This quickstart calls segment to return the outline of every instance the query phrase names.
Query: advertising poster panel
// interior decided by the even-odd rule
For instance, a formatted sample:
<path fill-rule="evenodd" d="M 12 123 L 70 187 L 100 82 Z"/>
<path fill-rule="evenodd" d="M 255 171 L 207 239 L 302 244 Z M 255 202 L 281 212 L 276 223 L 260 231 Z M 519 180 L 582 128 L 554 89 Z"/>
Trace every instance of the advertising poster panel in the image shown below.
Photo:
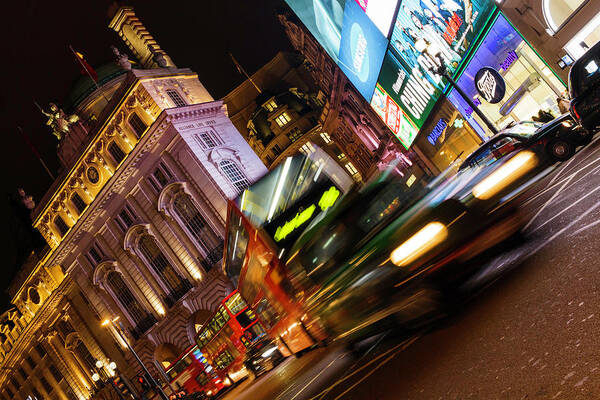
<path fill-rule="evenodd" d="M 383 58 L 388 45 L 388 40 L 372 20 L 384 25 L 382 18 L 392 18 L 387 15 L 380 15 L 384 10 L 389 11 L 394 1 L 386 0 L 371 0 L 367 1 L 347 0 L 286 0 L 286 2 L 341 69 L 366 100 L 371 100 Z M 392 16 L 396 8 L 394 4 L 390 12 Z M 365 10 L 370 10 L 371 18 L 367 15 Z"/>
<path fill-rule="evenodd" d="M 387 40 L 368 17 L 356 1 L 349 0 L 346 4 L 343 21 L 338 65 L 366 100 L 371 99 L 387 47 Z"/>
<path fill-rule="evenodd" d="M 306 27 L 337 64 L 338 59 L 345 4 L 346 0 L 286 0 L 286 2 Z"/>
<path fill-rule="evenodd" d="M 431 80 L 418 68 L 411 68 L 403 59 L 395 57 L 392 52 L 388 52 L 384 60 L 379 78 L 378 83 L 410 117 L 414 124 L 420 128 L 424 123 L 435 103 L 441 94 L 441 90 L 436 82 Z"/>
<path fill-rule="evenodd" d="M 376 87 L 371 104 L 371 106 L 391 130 L 406 149 L 408 149 L 415 139 L 419 129 L 403 110 L 384 89 L 378 84 Z"/>
<path fill-rule="evenodd" d="M 424 39 L 430 46 L 428 52 L 432 54 L 439 52 L 451 75 L 456 71 L 462 59 L 484 27 L 495 6 L 493 0 L 404 0 L 400 6 L 392 35 L 391 45 L 412 68 L 421 67 L 423 74 L 430 74 L 427 65 L 423 65 L 423 57 L 414 44 L 420 39 Z"/>
<path fill-rule="evenodd" d="M 371 20 L 386 38 L 388 37 L 397 5 L 399 0 L 353 0 L 357 2 Z"/>

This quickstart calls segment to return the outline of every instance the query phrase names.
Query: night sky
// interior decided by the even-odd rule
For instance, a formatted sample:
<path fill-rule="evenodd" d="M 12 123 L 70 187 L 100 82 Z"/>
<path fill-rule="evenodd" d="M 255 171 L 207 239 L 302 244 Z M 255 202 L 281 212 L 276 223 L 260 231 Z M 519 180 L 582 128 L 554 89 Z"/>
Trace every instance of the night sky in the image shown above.
<path fill-rule="evenodd" d="M 0 196 L 0 208 L 3 222 L 0 232 L 4 257 L 0 267 L 0 313 L 6 308 L 7 299 L 3 293 L 14 273 L 17 243 L 14 225 L 15 213 L 8 199 L 20 186 L 38 202 L 51 184 L 51 180 L 17 129 L 19 125 L 29 137 L 52 172 L 58 175 L 57 141 L 45 124 L 46 119 L 36 108 L 34 100 L 44 107 L 50 102 L 61 103 L 75 80 L 81 76 L 75 59 L 67 46 L 71 45 L 83 54 L 92 66 L 97 66 L 114 60 L 109 46 L 113 44 L 133 57 L 116 33 L 107 28 L 109 20 L 108 12 L 111 2 L 99 0 L 85 1 L 62 0 L 58 1 L 23 0 L 3 4 L 2 45 L 3 53 L 0 107 L 3 135 L 2 167 L 4 196 Z M 226 53 L 231 52 L 249 73 L 254 72 L 281 50 L 290 52 L 291 46 L 276 15 L 288 7 L 280 0 L 140 1 L 131 0 L 122 4 L 134 6 L 137 15 L 178 67 L 188 67 L 197 73 L 201 81 L 214 98 L 221 98 L 243 81 Z"/>

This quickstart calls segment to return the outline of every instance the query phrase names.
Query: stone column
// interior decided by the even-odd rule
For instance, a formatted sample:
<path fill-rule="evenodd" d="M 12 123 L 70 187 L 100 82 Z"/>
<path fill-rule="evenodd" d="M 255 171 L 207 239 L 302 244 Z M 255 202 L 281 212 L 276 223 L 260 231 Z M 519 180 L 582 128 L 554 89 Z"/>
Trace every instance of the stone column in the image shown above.
<path fill-rule="evenodd" d="M 52 359 L 52 360 L 63 374 L 67 383 L 72 389 L 75 394 L 79 397 L 89 398 L 90 391 L 87 383 L 84 377 L 78 369 L 76 362 L 64 347 L 58 337 L 58 333 L 55 331 L 51 331 L 45 335 L 48 342 L 48 346 L 44 346 L 51 351 L 48 352 Z"/>

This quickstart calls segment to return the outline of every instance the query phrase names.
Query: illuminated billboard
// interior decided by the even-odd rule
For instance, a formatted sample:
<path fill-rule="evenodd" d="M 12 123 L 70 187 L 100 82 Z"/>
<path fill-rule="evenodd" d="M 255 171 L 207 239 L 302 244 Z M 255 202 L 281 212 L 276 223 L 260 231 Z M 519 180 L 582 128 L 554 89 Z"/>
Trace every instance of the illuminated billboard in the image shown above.
<path fill-rule="evenodd" d="M 414 124 L 420 128 L 424 123 L 435 103 L 441 94 L 441 84 L 438 77 L 437 80 L 428 75 L 425 75 L 422 70 L 416 68 L 412 68 L 406 61 L 393 55 L 392 52 L 388 52 L 384 60 L 379 78 L 378 83 L 410 117 Z"/>
<path fill-rule="evenodd" d="M 365 99 L 371 99 L 387 47 L 387 40 L 375 26 L 362 9 L 355 1 L 347 1 L 344 13 L 343 26 L 342 30 L 338 63 L 341 69 Z"/>
<path fill-rule="evenodd" d="M 389 32 L 398 2 L 398 0 L 353 0 L 357 2 L 371 20 L 387 39 Z"/>
<path fill-rule="evenodd" d="M 337 64 L 341 38 L 341 34 L 344 14 L 345 0 L 286 0 L 286 2 L 306 27 L 312 34 L 325 50 L 333 59 Z"/>
<path fill-rule="evenodd" d="M 404 0 L 400 6 L 391 39 L 391 45 L 409 65 L 412 69 L 419 66 L 424 74 L 430 74 L 428 66 L 429 62 L 417 49 L 416 42 L 420 39 L 424 39 L 430 46 L 428 50 L 430 54 L 439 53 L 444 61 L 451 75 L 456 71 L 463 57 L 469 49 L 491 15 L 495 7 L 493 0 Z"/>
<path fill-rule="evenodd" d="M 403 110 L 381 86 L 377 85 L 371 102 L 371 106 L 391 130 L 406 149 L 408 149 L 416 137 L 419 129 L 406 114 Z"/>

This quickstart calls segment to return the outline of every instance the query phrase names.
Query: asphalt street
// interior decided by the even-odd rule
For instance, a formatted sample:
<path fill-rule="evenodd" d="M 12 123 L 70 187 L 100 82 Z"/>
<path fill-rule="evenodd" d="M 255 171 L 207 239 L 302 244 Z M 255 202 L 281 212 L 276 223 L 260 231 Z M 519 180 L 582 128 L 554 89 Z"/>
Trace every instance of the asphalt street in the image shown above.
<path fill-rule="evenodd" d="M 365 342 L 361 353 L 350 353 L 339 347 L 317 349 L 299 358 L 290 358 L 276 369 L 256 380 L 248 380 L 230 392 L 224 399 L 314 400 L 367 399 L 380 400 L 401 399 L 600 399 L 600 342 L 598 334 L 600 327 L 600 241 L 596 239 L 600 233 L 600 135 L 565 163 L 559 164 L 531 189 L 524 204 L 523 213 L 527 222 L 523 241 L 514 243 L 511 249 L 484 265 L 487 287 L 454 315 L 432 331 L 410 337 L 399 337 L 393 332 Z"/>

